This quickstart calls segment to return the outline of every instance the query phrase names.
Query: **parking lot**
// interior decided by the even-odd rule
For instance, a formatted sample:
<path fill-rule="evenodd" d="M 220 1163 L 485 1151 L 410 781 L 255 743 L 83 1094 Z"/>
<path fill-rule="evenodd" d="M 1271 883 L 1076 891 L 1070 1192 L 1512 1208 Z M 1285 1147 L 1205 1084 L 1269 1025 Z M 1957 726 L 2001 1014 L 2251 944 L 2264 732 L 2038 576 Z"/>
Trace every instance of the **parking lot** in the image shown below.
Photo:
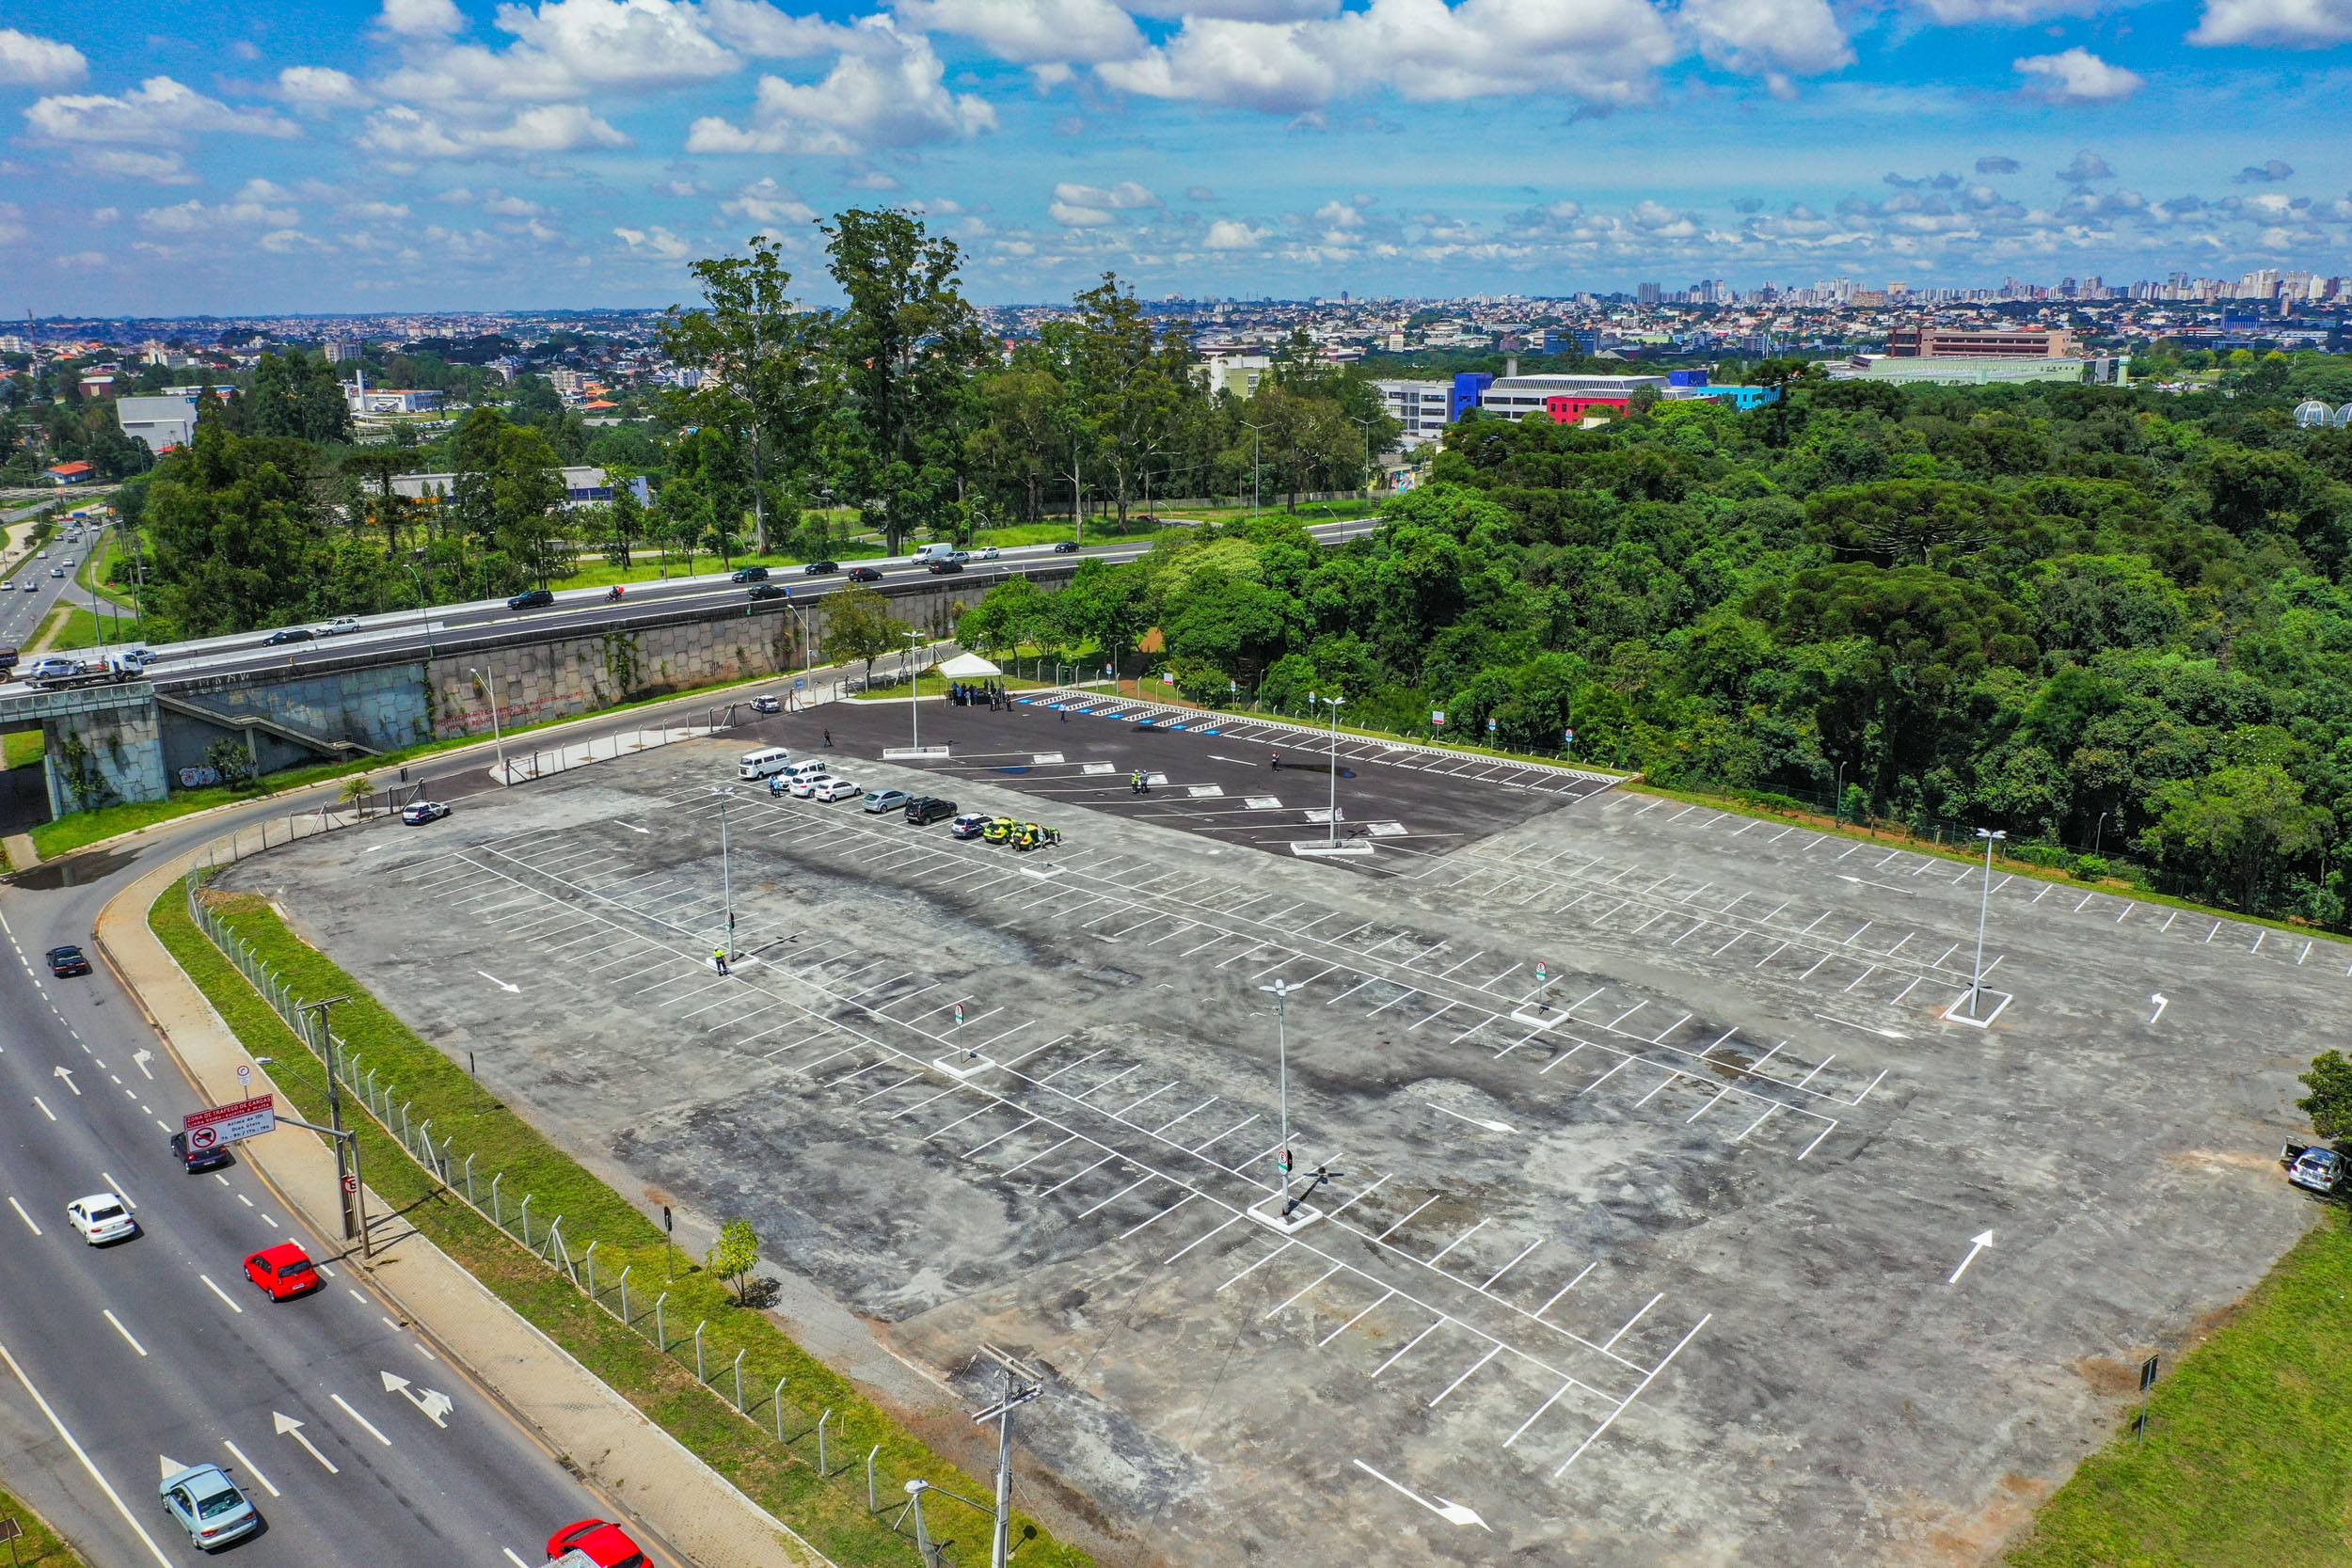
<path fill-rule="evenodd" d="M 778 1262 L 863 1316 L 893 1350 L 945 1371 L 986 1339 L 1040 1354 L 1057 1378 L 1022 1432 L 1075 1510 L 1140 1561 L 1972 1561 L 2107 1430 L 2124 1365 L 2233 1301 L 2310 1220 L 2267 1163 L 2346 955 L 1994 873 L 1982 1028 L 1943 1017 L 1968 991 L 1982 875 L 1953 863 L 1607 788 L 1556 769 L 1511 769 L 1341 737 L 1341 807 L 1370 854 L 1303 856 L 1332 783 L 1293 732 L 1119 709 L 1116 716 L 923 704 L 922 740 L 949 753 L 897 763 L 908 705 L 835 705 L 478 800 L 435 826 L 305 844 L 238 867 L 342 963 L 629 1193 L 659 1186 L 706 1216 L 751 1215 Z M 829 728 L 837 772 L 1058 825 L 1063 847 L 1026 855 L 735 782 L 733 757 L 758 741 L 820 753 Z M 1288 1222 L 1280 1214 L 1278 981 L 1296 1191 L 1317 1181 Z M 734 911 L 734 974 L 708 961 Z"/>

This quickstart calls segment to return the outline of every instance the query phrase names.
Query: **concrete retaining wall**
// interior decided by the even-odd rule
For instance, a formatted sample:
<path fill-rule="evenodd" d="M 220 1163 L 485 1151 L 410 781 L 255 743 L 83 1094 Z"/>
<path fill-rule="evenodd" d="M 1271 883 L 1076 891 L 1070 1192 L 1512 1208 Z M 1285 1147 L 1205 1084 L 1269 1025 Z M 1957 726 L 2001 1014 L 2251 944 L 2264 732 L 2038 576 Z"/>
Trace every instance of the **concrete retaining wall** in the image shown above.
<path fill-rule="evenodd" d="M 414 745 L 434 736 L 424 660 L 411 657 L 401 663 L 281 678 L 252 675 L 173 688 L 176 693 L 226 714 L 265 717 L 325 738 L 355 740 L 375 751 L 391 751 Z"/>

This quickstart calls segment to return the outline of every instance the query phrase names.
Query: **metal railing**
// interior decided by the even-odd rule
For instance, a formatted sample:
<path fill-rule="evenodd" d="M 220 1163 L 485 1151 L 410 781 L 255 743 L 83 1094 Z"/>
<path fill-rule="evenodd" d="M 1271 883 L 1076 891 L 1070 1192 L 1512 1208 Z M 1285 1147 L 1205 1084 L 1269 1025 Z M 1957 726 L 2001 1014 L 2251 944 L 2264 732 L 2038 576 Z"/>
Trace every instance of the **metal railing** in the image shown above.
<path fill-rule="evenodd" d="M 436 1138 L 430 1118 L 412 1119 L 414 1101 L 380 1068 L 367 1066 L 342 1035 L 335 1034 L 340 1083 L 383 1131 L 442 1188 L 572 1284 L 586 1298 L 684 1368 L 739 1417 L 834 1483 L 863 1468 L 868 1513 L 917 1549 L 922 1568 L 950 1568 L 954 1561 L 921 1515 L 921 1497 L 934 1493 L 987 1513 L 986 1508 L 930 1481 L 915 1492 L 889 1480 L 879 1459 L 882 1445 L 871 1444 L 861 1461 L 846 1449 L 842 1466 L 831 1463 L 844 1440 L 831 1407 L 810 1416 L 807 1407 L 787 1402 L 787 1373 L 767 1382 L 772 1368 L 747 1368 L 748 1347 L 713 1368 L 705 1357 L 706 1317 L 691 1331 L 674 1337 L 667 1328 L 668 1291 L 630 1286 L 634 1263 L 599 1276 L 595 1240 L 578 1253 L 564 1232 L 565 1214 L 532 1213 L 537 1195 L 503 1189 L 507 1172 L 481 1148 L 454 1149 L 455 1133 Z M 301 1014 L 305 999 L 200 895 L 215 867 L 197 869 L 183 883 L 191 920 L 307 1048 L 323 1073 L 331 1069 Z"/>

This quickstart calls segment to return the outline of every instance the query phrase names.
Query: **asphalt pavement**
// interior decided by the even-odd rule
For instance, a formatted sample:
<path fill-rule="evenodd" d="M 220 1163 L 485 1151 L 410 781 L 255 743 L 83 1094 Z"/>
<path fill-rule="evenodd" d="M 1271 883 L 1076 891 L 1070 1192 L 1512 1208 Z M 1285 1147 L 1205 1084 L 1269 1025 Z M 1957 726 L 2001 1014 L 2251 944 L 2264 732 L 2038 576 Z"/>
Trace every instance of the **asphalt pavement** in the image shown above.
<path fill-rule="evenodd" d="M 166 1138 L 201 1102 L 103 962 L 89 977 L 53 979 L 40 956 L 68 942 L 90 951 L 99 909 L 138 875 L 211 835 L 291 809 L 285 799 L 174 825 L 124 846 L 33 869 L 0 886 L 0 1478 L 102 1565 L 198 1561 L 154 1498 L 165 1464 L 221 1463 L 255 1497 L 270 1528 L 229 1553 L 244 1560 L 311 1568 L 412 1560 L 492 1565 L 536 1563 L 548 1531 L 572 1519 L 615 1512 L 422 1336 L 319 1235 L 243 1164 L 194 1176 L 176 1166 Z M 272 1305 L 243 1278 L 244 1257 L 286 1240 L 299 1241 L 331 1276 L 311 1297 Z M 87 1247 L 64 1222 L 67 1202 L 109 1188 L 132 1199 L 144 1233 L 108 1248 Z M 446 798 L 489 787 L 480 755 L 411 769 Z M 416 1402 L 429 1387 L 452 1401 L 437 1422 Z M 386 1373 L 409 1380 L 407 1395 L 386 1384 Z"/>
<path fill-rule="evenodd" d="M 32 553 L 0 570 L 0 647 L 23 649 L 31 642 L 46 615 L 75 584 L 72 576 L 75 567 L 64 565 L 70 560 L 77 564 L 103 545 L 103 531 L 86 531 L 79 543 L 66 544 L 60 535 Z M 53 570 L 62 570 L 64 575 L 52 577 Z"/>

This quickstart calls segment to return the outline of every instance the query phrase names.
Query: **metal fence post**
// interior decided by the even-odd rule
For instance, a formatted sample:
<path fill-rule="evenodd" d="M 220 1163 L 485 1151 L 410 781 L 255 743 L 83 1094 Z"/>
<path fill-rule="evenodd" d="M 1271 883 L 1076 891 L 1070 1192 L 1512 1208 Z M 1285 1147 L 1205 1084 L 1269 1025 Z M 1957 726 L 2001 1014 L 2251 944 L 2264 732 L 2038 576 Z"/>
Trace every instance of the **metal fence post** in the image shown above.
<path fill-rule="evenodd" d="M 747 1412 L 744 1399 L 742 1378 L 742 1365 L 748 1349 L 739 1349 L 734 1367 L 736 1393 L 735 1402 L 739 1410 Z"/>
<path fill-rule="evenodd" d="M 696 1355 L 697 1383 L 707 1383 L 704 1361 L 704 1333 L 707 1320 L 698 1323 L 693 1335 Z"/>
<path fill-rule="evenodd" d="M 625 1266 L 624 1271 L 619 1282 L 619 1290 L 621 1300 L 621 1319 L 625 1325 L 630 1325 L 630 1315 L 628 1286 L 629 1271 L 634 1268 L 632 1263 Z"/>
<path fill-rule="evenodd" d="M 866 1464 L 869 1502 L 869 1513 L 879 1513 L 876 1477 L 876 1461 L 881 1446 L 877 1444 L 870 1449 Z"/>
<path fill-rule="evenodd" d="M 587 1278 L 586 1289 L 592 1303 L 597 1300 L 594 1258 L 598 1242 L 593 1238 L 585 1252 L 585 1266 Z"/>
<path fill-rule="evenodd" d="M 777 1438 L 781 1443 L 784 1437 L 784 1429 L 781 1395 L 788 1378 L 780 1376 L 772 1394 L 775 1431 Z"/>
<path fill-rule="evenodd" d="M 502 1212 L 502 1203 L 500 1191 L 503 1172 L 495 1172 L 490 1195 L 493 1201 L 493 1213 L 494 1223 L 503 1228 Z"/>
<path fill-rule="evenodd" d="M 520 1207 L 519 1213 L 519 1221 L 522 1240 L 527 1248 L 530 1246 L 530 1240 L 528 1210 L 534 1195 L 527 1195 Z"/>
<path fill-rule="evenodd" d="M 475 1193 L 473 1180 L 473 1164 L 476 1154 L 470 1150 L 465 1167 L 465 1176 L 467 1196 L 469 1203 L 475 1202 Z"/>
<path fill-rule="evenodd" d="M 666 1355 L 666 1330 L 663 1313 L 663 1307 L 669 1291 L 665 1291 L 657 1299 L 655 1306 L 655 1312 L 657 1330 L 656 1338 L 658 1348 Z"/>
<path fill-rule="evenodd" d="M 827 1425 L 833 1413 L 829 1408 L 820 1417 L 817 1430 L 819 1447 L 819 1476 L 830 1476 L 827 1443 Z"/>

